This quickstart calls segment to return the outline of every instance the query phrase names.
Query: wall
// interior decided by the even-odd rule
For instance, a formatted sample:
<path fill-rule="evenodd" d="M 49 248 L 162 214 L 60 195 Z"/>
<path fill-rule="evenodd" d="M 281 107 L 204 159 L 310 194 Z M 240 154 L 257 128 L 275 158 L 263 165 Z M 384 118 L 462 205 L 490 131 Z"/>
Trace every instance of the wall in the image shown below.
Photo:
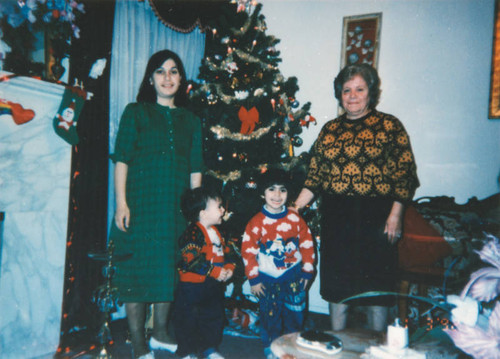
<path fill-rule="evenodd" d="M 280 69 L 285 76 L 297 76 L 300 89 L 297 98 L 301 103 L 312 101 L 311 111 L 319 123 L 303 133 L 304 144 L 296 153 L 308 150 L 325 122 L 337 114 L 337 102 L 333 94 L 332 83 L 340 68 L 343 17 L 382 12 L 382 21 L 378 69 L 382 82 L 382 95 L 378 109 L 395 115 L 403 122 L 410 135 L 417 162 L 421 185 L 415 197 L 442 195 L 454 196 L 459 203 L 465 203 L 472 195 L 482 199 L 499 191 L 498 180 L 500 165 L 500 120 L 488 120 L 488 114 L 494 5 L 493 0 L 308 0 L 261 0 L 268 27 L 267 34 L 282 39 L 277 47 L 283 60 Z"/>

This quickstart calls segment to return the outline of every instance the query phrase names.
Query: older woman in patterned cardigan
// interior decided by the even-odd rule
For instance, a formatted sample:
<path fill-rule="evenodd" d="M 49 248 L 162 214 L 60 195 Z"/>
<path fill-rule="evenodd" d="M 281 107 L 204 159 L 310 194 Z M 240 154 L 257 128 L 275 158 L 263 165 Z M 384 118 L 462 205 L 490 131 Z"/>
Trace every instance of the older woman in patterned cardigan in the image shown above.
<path fill-rule="evenodd" d="M 370 66 L 353 64 L 342 69 L 334 81 L 335 95 L 344 111 L 341 116 L 325 124 L 311 150 L 311 159 L 304 187 L 295 202 L 294 207 L 299 210 L 306 206 L 317 196 L 321 196 L 320 294 L 328 302 L 333 330 L 340 330 L 345 328 L 348 306 L 339 302 L 353 295 L 372 290 L 393 290 L 397 265 L 397 241 L 401 238 L 405 204 L 411 200 L 419 183 L 416 172 L 416 166 L 408 135 L 400 121 L 394 116 L 375 110 L 380 94 L 380 80 L 376 70 Z M 369 328 L 379 331 L 384 330 L 387 324 L 387 298 L 381 297 L 357 303 L 367 305 L 367 319 Z"/>

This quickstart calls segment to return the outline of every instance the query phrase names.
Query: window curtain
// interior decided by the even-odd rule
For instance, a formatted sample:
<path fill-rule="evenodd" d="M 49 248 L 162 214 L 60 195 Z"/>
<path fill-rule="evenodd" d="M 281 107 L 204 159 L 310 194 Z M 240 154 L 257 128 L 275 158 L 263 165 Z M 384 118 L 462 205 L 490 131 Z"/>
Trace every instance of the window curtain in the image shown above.
<path fill-rule="evenodd" d="M 110 70 L 110 107 L 109 145 L 110 153 L 114 153 L 114 145 L 121 115 L 126 105 L 130 102 L 134 102 L 148 61 L 151 55 L 160 50 L 169 49 L 177 53 L 183 62 L 188 80 L 196 80 L 204 53 L 205 47 L 205 35 L 197 26 L 191 33 L 179 33 L 162 24 L 147 1 L 129 0 L 116 0 Z M 114 195 L 114 166 L 110 160 L 109 175 L 108 220 L 108 228 L 113 217 L 115 204 Z"/>

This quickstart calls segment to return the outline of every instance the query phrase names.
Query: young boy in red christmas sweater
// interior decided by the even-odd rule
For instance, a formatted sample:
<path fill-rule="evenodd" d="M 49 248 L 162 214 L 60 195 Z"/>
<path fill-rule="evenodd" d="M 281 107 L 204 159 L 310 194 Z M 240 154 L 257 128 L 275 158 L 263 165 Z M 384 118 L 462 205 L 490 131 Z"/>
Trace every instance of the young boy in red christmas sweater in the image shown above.
<path fill-rule="evenodd" d="M 217 349 L 222 340 L 225 317 L 224 306 L 224 283 L 232 277 L 237 258 L 236 253 L 233 248 L 220 233 L 216 226 L 221 223 L 225 211 L 223 207 L 220 194 L 215 191 L 202 187 L 186 192 L 183 197 L 182 204 L 183 214 L 190 223 L 179 239 L 180 252 L 182 257 L 178 265 L 180 280 L 177 288 L 174 309 L 174 326 L 178 347 L 176 354 L 184 358 L 196 358 L 198 353 L 202 354 L 205 359 L 224 359 Z"/>
<path fill-rule="evenodd" d="M 251 286 L 251 292 L 259 298 L 261 333 L 266 358 L 274 358 L 269 348 L 272 341 L 283 334 L 299 331 L 302 327 L 306 305 L 306 287 L 314 275 L 315 253 L 314 244 L 311 233 L 306 223 L 298 213 L 288 210 L 286 206 L 289 184 L 289 180 L 285 171 L 276 169 L 270 169 L 263 176 L 259 182 L 259 188 L 265 201 L 263 209 L 250 220 L 243 235 L 241 252 L 245 266 L 245 273 Z"/>

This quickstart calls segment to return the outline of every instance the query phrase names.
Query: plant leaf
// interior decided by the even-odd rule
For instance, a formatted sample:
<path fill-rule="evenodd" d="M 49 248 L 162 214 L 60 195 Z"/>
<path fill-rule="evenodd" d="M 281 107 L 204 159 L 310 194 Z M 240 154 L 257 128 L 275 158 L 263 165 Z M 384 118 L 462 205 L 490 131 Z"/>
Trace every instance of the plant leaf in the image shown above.
<path fill-rule="evenodd" d="M 351 300 L 363 298 L 383 296 L 402 296 L 422 301 L 430 304 L 434 306 L 442 309 L 450 313 L 452 309 L 456 306 L 445 302 L 439 302 L 435 300 L 425 297 L 417 296 L 409 294 L 403 294 L 394 292 L 376 291 L 365 292 L 345 299 L 339 303 L 344 303 Z"/>

